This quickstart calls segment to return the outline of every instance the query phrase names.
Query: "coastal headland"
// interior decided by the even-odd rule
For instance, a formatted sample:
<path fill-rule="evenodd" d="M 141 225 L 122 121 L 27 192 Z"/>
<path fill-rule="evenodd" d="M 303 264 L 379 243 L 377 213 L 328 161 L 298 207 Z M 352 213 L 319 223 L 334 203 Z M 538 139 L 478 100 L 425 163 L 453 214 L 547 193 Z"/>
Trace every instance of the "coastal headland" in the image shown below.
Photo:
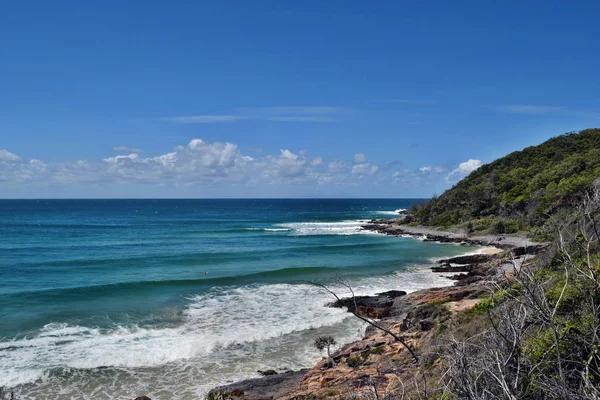
<path fill-rule="evenodd" d="M 269 371 L 268 376 L 250 379 L 213 389 L 206 399 L 289 400 L 312 399 L 370 399 L 404 395 L 408 398 L 424 391 L 439 392 L 439 378 L 444 373 L 439 356 L 442 342 L 449 340 L 449 331 L 460 335 L 473 328 L 474 321 L 485 311 L 485 299 L 490 293 L 490 288 L 510 278 L 513 272 L 548 246 L 543 243 L 536 243 L 524 237 L 509 235 L 483 235 L 471 236 L 460 230 L 445 231 L 428 227 L 404 225 L 400 219 L 373 220 L 363 226 L 365 230 L 396 236 L 410 236 L 417 240 L 482 246 L 481 250 L 474 253 L 438 260 L 431 267 L 432 274 L 442 275 L 455 282 L 453 286 L 428 288 L 407 294 L 401 288 L 376 295 L 342 299 L 323 306 L 343 307 L 375 322 L 375 324 L 388 330 L 392 335 L 369 324 L 362 339 L 342 346 L 332 354 L 334 365 L 330 366 L 326 356 L 309 370 L 294 371 Z M 411 349 L 418 349 L 418 361 L 395 336 L 400 336 Z"/>

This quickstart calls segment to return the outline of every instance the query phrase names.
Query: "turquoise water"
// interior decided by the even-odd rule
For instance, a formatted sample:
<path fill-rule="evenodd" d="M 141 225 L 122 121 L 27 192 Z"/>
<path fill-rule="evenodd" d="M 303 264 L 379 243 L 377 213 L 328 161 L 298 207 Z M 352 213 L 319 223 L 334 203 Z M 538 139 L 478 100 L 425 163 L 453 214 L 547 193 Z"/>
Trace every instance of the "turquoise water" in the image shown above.
<path fill-rule="evenodd" d="M 297 368 L 312 364 L 320 355 L 310 346 L 314 337 L 325 332 L 335 334 L 341 342 L 359 337 L 362 326 L 345 312 L 322 307 L 330 298 L 298 281 L 307 280 L 326 282 L 342 272 L 362 294 L 391 289 L 411 290 L 450 283 L 426 269 L 432 258 L 464 253 L 473 248 L 427 243 L 409 238 L 388 237 L 363 231 L 360 226 L 365 220 L 394 216 L 394 210 L 408 208 L 413 200 L 214 200 L 0 200 L 0 387 L 13 386 L 22 398 L 131 398 L 144 393 L 155 399 L 203 395 L 211 386 L 252 375 L 260 368 Z"/>

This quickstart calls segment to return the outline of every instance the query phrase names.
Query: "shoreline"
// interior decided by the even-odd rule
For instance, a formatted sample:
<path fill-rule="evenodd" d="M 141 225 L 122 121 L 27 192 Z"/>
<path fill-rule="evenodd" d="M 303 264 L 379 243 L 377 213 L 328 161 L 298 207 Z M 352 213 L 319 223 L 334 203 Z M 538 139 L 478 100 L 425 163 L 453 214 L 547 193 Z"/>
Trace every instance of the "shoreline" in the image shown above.
<path fill-rule="evenodd" d="M 538 251 L 548 245 L 544 243 L 534 242 L 523 236 L 504 234 L 469 235 L 466 231 L 458 229 L 450 230 L 442 230 L 431 227 L 421 226 L 414 226 L 402 224 L 402 218 L 395 219 L 375 219 L 362 226 L 363 229 L 391 236 L 409 236 L 427 242 L 432 241 L 444 243 L 469 244 L 479 246 L 490 246 L 499 248 L 505 250 L 511 250 L 516 253 L 530 251 Z"/>
<path fill-rule="evenodd" d="M 482 283 L 488 280 L 505 279 L 505 275 L 512 269 L 512 263 L 505 260 L 509 253 L 518 259 L 524 259 L 523 255 L 536 254 L 546 248 L 546 244 L 536 243 L 522 237 L 503 235 L 488 235 L 468 236 L 463 232 L 441 231 L 426 227 L 412 227 L 400 224 L 398 220 L 391 220 L 372 220 L 362 228 L 391 236 L 409 236 L 418 240 L 465 245 L 484 246 L 481 250 L 439 260 L 432 260 L 431 273 L 456 281 L 446 286 L 434 286 L 407 294 L 401 288 L 391 297 L 390 292 L 380 293 L 373 296 L 356 296 L 358 309 L 362 315 L 375 317 L 378 321 L 398 327 L 401 332 L 401 325 L 411 325 L 416 321 L 408 322 L 411 312 L 423 305 L 445 302 L 450 313 L 468 310 L 479 303 L 479 297 L 488 290 Z M 338 366 L 331 369 L 323 369 L 325 362 L 324 358 L 310 369 L 278 374 L 274 371 L 272 376 L 251 378 L 215 388 L 206 396 L 225 394 L 232 399 L 291 399 L 300 396 L 318 395 L 323 388 L 334 387 L 364 378 L 364 371 L 358 374 L 346 367 L 338 367 L 345 358 L 346 362 L 354 357 L 357 349 L 373 351 L 383 345 L 394 347 L 388 337 L 368 326 L 362 339 L 341 345 L 332 355 Z M 424 332 L 431 330 L 431 322 L 425 320 L 416 322 Z M 265 389 L 272 377 L 278 376 L 277 385 L 270 390 Z M 338 305 L 348 304 L 347 299 Z M 401 353 L 402 348 L 398 348 L 396 352 Z M 404 320 L 398 323 L 399 318 Z"/>

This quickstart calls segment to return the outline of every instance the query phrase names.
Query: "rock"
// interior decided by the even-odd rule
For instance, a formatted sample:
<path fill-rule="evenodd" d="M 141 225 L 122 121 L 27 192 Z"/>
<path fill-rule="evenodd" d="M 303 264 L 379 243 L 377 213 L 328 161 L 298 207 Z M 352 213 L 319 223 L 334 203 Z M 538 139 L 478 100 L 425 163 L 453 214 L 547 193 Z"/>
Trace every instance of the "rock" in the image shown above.
<path fill-rule="evenodd" d="M 464 272 L 469 272 L 474 268 L 470 265 L 451 266 L 450 264 L 445 264 L 447 265 L 436 267 L 431 267 L 432 272 L 449 272 L 453 273 Z"/>
<path fill-rule="evenodd" d="M 355 312 L 363 316 L 371 318 L 380 319 L 389 316 L 389 311 L 393 303 L 393 298 L 386 296 L 357 296 L 353 298 L 343 298 L 334 302 L 329 304 L 329 306 L 336 308 L 346 307 L 350 312 Z"/>
<path fill-rule="evenodd" d="M 418 303 L 439 303 L 444 301 L 470 299 L 478 298 L 482 293 L 488 293 L 488 289 L 480 285 L 479 286 L 453 287 L 446 287 L 427 289 L 421 291 L 417 293 L 412 294 L 412 299 Z"/>
<path fill-rule="evenodd" d="M 472 276 L 470 275 L 460 279 L 456 284 L 456 285 L 461 286 L 467 286 L 477 282 L 483 281 L 485 277 L 481 276 Z"/>
<path fill-rule="evenodd" d="M 438 261 L 438 263 L 443 264 L 473 264 L 486 262 L 496 257 L 495 255 L 483 254 L 473 254 L 471 255 L 458 256 Z"/>
<path fill-rule="evenodd" d="M 401 296 L 405 296 L 407 294 L 405 291 L 399 290 L 391 290 L 385 292 L 377 293 L 377 296 L 385 296 L 389 297 L 393 299 Z"/>
<path fill-rule="evenodd" d="M 434 324 L 433 323 L 431 320 L 425 319 L 426 320 L 421 320 L 420 323 L 421 330 L 426 331 L 428 331 L 432 329 Z"/>
<path fill-rule="evenodd" d="M 274 375 L 266 376 L 259 378 L 249 379 L 229 385 L 218 387 L 210 391 L 208 395 L 225 394 L 234 398 L 242 396 L 245 399 L 268 399 L 277 398 L 297 387 L 300 382 L 310 369 L 304 369 L 299 371 L 291 371 Z"/>
<path fill-rule="evenodd" d="M 278 374 L 279 373 L 272 369 L 271 369 L 263 371 L 259 370 L 257 372 L 263 376 L 269 376 Z"/>

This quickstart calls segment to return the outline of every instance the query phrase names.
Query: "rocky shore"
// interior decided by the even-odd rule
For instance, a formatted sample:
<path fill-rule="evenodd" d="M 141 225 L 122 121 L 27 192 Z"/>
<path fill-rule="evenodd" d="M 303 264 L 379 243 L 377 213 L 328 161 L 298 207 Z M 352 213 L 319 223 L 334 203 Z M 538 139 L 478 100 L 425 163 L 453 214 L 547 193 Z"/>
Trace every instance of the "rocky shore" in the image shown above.
<path fill-rule="evenodd" d="M 444 243 L 449 243 L 468 244 L 486 246 L 492 246 L 503 249 L 508 249 L 514 252 L 523 254 L 529 251 L 538 251 L 547 245 L 534 242 L 525 237 L 513 235 L 471 235 L 467 232 L 460 229 L 446 230 L 441 230 L 430 227 L 420 226 L 413 226 L 402 223 L 402 218 L 396 219 L 390 219 L 372 220 L 363 226 L 363 229 L 393 236 L 402 236 L 406 235 L 413 236 L 425 241 L 434 241 Z"/>
<path fill-rule="evenodd" d="M 485 298 L 491 285 L 506 280 L 515 269 L 545 248 L 544 244 L 535 243 L 523 237 L 497 235 L 469 236 L 459 231 L 446 232 L 424 227 L 413 227 L 401 224 L 396 220 L 373 220 L 363 228 L 391 235 L 413 235 L 423 240 L 493 246 L 500 249 L 492 254 L 476 254 L 454 257 L 437 261 L 431 268 L 433 273 L 442 274 L 455 281 L 454 286 L 426 289 L 408 294 L 400 289 L 375 295 L 341 299 L 326 306 L 342 307 L 371 319 L 390 333 L 369 325 L 363 339 L 343 346 L 332 355 L 334 366 L 330 368 L 325 357 L 310 370 L 278 373 L 271 371 L 269 376 L 244 381 L 213 389 L 206 398 L 210 399 L 283 400 L 369 398 L 373 394 L 393 393 L 400 391 L 410 398 L 411 390 L 418 390 L 418 365 L 427 365 L 429 373 L 440 367 L 441 363 L 437 353 L 445 330 L 450 328 L 459 329 L 465 316 Z M 419 349 L 419 363 L 394 336 L 400 337 L 413 349 Z"/>

